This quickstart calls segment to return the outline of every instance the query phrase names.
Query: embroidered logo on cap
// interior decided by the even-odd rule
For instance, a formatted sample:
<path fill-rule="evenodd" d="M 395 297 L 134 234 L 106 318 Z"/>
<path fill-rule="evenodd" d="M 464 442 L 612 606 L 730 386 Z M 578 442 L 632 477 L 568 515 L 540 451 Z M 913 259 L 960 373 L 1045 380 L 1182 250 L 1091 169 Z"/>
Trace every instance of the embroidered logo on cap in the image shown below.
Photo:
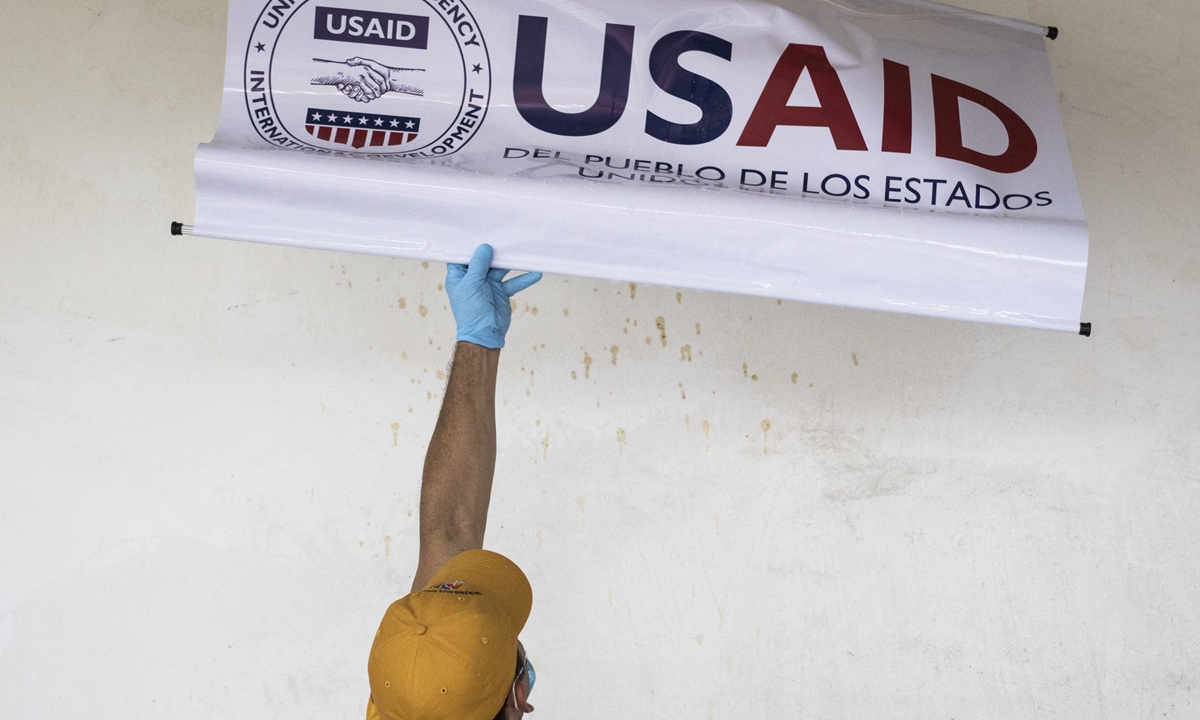
<path fill-rule="evenodd" d="M 424 592 L 443 593 L 447 593 L 459 595 L 482 595 L 481 592 L 462 589 L 468 584 L 464 581 L 456 580 L 454 581 L 440 583 L 439 585 L 427 588 Z"/>

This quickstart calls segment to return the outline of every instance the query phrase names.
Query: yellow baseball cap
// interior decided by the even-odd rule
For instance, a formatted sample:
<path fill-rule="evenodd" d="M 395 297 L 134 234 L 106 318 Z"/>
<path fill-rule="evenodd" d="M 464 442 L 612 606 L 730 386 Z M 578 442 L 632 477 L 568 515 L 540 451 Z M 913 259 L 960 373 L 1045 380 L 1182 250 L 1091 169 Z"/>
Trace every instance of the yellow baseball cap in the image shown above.
<path fill-rule="evenodd" d="M 516 670 L 518 636 L 528 619 L 532 604 L 532 591 L 526 576 L 511 560 L 485 549 L 461 552 L 440 569 L 424 589 L 397 600 L 387 609 L 371 648 L 368 665 L 371 694 L 367 709 L 367 720 L 493 720 L 507 698 Z"/>

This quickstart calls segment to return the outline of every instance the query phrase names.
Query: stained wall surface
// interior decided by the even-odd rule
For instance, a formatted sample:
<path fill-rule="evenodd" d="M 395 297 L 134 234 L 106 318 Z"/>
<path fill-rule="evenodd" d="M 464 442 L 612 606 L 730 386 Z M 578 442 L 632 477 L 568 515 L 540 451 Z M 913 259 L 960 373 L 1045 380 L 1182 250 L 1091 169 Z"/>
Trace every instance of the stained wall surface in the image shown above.
<path fill-rule="evenodd" d="M 974 0 L 972 8 L 1062 28 L 1049 50 L 1092 239 L 1085 313 L 1093 338 L 553 276 L 521 297 L 500 372 L 498 469 L 487 543 L 527 569 L 537 600 L 524 640 L 539 671 L 535 718 L 1194 718 L 1200 716 L 1200 334 L 1200 208 L 1200 6 L 1188 1 Z M 415 566 L 420 465 L 439 405 L 453 333 L 439 265 L 166 236 L 168 221 L 192 219 L 192 150 L 215 130 L 224 53 L 223 1 L 8 0 L 0 30 L 0 563 L 0 718 L 360 718 L 366 705 L 366 653 L 383 608 L 407 590 Z"/>

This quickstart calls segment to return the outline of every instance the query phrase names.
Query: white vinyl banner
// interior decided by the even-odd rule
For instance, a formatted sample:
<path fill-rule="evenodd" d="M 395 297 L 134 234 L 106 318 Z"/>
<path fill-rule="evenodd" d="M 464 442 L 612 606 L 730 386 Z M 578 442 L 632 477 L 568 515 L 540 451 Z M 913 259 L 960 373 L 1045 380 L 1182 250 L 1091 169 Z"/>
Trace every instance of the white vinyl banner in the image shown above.
<path fill-rule="evenodd" d="M 1078 332 L 1087 261 L 1087 229 L 1063 133 L 1042 28 L 918 0 L 604 0 L 230 0 L 225 88 L 217 137 L 196 152 L 196 235 L 430 260 L 465 262 L 480 242 L 492 243 L 499 266 Z"/>

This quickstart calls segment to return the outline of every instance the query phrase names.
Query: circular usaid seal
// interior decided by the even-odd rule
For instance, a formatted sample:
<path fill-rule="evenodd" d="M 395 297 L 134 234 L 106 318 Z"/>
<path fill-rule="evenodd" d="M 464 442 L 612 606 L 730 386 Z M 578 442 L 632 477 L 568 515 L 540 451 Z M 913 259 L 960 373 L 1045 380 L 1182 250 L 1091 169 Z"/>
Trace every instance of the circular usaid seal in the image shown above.
<path fill-rule="evenodd" d="M 488 108 L 491 86 L 490 63 L 486 45 L 474 17 L 461 0 L 268 0 L 256 21 L 247 45 L 244 73 L 246 108 L 261 138 L 277 146 L 341 154 L 404 157 L 432 157 L 452 154 L 466 145 L 481 126 Z"/>

